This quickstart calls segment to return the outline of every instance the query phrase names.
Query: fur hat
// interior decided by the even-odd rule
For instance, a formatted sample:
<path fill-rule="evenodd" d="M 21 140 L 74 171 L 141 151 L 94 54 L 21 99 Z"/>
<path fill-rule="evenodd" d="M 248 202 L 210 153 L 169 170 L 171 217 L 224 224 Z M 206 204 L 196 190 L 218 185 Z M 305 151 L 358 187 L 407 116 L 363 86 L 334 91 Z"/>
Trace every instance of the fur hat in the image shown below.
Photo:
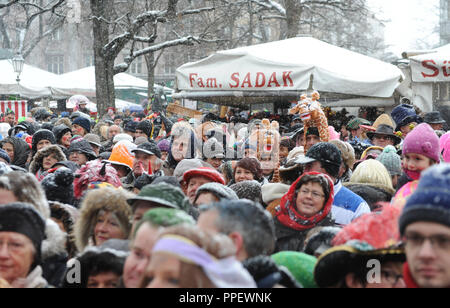
<path fill-rule="evenodd" d="M 45 140 L 51 141 L 49 142 L 52 144 L 56 144 L 56 139 L 53 133 L 49 130 L 45 129 L 41 129 L 34 134 L 32 140 L 32 147 L 33 153 L 37 152 L 37 145 L 40 141 Z"/>
<path fill-rule="evenodd" d="M 58 169 L 54 172 L 49 174 L 42 180 L 41 185 L 45 192 L 46 196 L 49 201 L 55 201 L 70 205 L 73 204 L 74 193 L 73 190 L 74 173 L 68 168 L 63 167 Z"/>
<path fill-rule="evenodd" d="M 94 229 L 97 222 L 98 215 L 101 210 L 108 212 L 112 212 L 117 219 L 125 238 L 128 238 L 131 228 L 130 217 L 131 219 L 131 208 L 126 201 L 134 196 L 130 193 L 122 189 L 116 189 L 107 187 L 89 191 L 81 204 L 80 216 L 75 226 L 75 232 L 76 245 L 79 251 L 83 251 L 91 239 L 93 241 Z"/>
<path fill-rule="evenodd" d="M 47 147 L 46 147 L 38 151 L 34 157 L 30 165 L 29 169 L 31 173 L 36 174 L 43 166 L 43 162 L 44 158 L 50 155 L 54 155 L 55 157 L 58 161 L 64 161 L 67 159 L 60 147 L 56 145 L 52 145 Z"/>
<path fill-rule="evenodd" d="M 422 175 L 417 188 L 413 194 L 408 198 L 399 221 L 401 235 L 403 235 L 407 226 L 412 223 L 419 221 L 434 222 L 450 227 L 450 194 L 449 190 L 450 184 L 450 166 L 446 164 L 442 164 L 427 169 Z"/>
<path fill-rule="evenodd" d="M 403 144 L 403 148 L 402 152 L 404 156 L 405 155 L 410 153 L 419 154 L 423 155 L 435 161 L 436 162 L 440 162 L 440 147 L 439 138 L 429 124 L 423 123 L 412 130 L 406 137 Z"/>

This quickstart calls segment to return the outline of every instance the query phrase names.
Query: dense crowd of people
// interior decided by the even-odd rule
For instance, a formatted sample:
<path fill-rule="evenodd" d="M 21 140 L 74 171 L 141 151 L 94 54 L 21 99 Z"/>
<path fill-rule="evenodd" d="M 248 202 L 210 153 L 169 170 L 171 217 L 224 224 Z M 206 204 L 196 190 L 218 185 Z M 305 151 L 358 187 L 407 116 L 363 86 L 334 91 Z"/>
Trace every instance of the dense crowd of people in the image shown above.
<path fill-rule="evenodd" d="M 410 104 L 397 105 L 390 114 L 377 114 L 375 119 L 342 115 L 337 122 L 328 111 L 325 121 L 315 122 L 303 114 L 277 115 L 262 113 L 255 115 L 232 108 L 223 120 L 212 114 L 193 119 L 162 113 L 131 114 L 110 108 L 103 118 L 93 119 L 86 107 L 87 99 L 77 95 L 78 100 L 74 111 L 54 114 L 43 108 L 32 109 L 28 118 L 18 119 L 10 109 L 4 114 L 0 128 L 0 288 L 273 288 L 277 287 L 296 288 L 406 288 L 450 287 L 450 164 L 450 132 L 438 111 L 420 115 Z"/>

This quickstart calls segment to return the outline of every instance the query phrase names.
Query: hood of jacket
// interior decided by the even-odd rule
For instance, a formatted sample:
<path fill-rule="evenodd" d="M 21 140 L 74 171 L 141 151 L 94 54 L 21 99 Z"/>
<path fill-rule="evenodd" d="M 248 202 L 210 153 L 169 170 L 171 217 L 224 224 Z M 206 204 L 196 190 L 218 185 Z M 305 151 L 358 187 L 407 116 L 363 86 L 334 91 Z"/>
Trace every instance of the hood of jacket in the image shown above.
<path fill-rule="evenodd" d="M 28 159 L 29 154 L 31 151 L 31 149 L 27 142 L 26 142 L 22 139 L 15 137 L 9 137 L 2 141 L 2 145 L 5 143 L 10 143 L 13 145 L 14 151 L 14 159 L 11 163 L 11 165 L 14 165 L 22 168 L 26 168 L 26 164 Z"/>
<path fill-rule="evenodd" d="M 32 161 L 30 164 L 29 170 L 32 174 L 36 174 L 43 166 L 43 159 L 48 156 L 53 154 L 58 161 L 58 162 L 62 161 L 66 161 L 66 157 L 61 148 L 57 145 L 52 145 L 42 149 L 37 152 Z"/>

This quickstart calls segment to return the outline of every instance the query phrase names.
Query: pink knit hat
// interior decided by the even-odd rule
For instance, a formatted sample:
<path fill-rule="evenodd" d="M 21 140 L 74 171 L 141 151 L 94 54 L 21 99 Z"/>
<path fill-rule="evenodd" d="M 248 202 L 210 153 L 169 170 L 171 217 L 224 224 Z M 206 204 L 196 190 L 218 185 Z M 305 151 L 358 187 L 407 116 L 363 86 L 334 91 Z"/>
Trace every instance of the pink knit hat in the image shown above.
<path fill-rule="evenodd" d="M 413 131 L 408 134 L 404 141 L 403 146 L 403 154 L 407 154 L 411 153 L 420 154 L 430 158 L 439 163 L 440 161 L 440 145 L 439 138 L 431 127 L 431 126 L 425 123 L 422 123 L 416 127 Z"/>

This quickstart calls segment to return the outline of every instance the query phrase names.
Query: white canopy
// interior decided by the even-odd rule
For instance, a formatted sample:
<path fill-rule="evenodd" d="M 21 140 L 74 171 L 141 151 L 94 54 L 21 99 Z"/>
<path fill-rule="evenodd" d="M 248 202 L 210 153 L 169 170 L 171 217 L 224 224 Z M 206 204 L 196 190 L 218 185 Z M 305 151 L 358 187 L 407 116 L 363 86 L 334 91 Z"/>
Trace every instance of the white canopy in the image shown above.
<path fill-rule="evenodd" d="M 77 94 L 81 94 L 90 97 L 95 97 L 96 95 L 95 67 L 91 66 L 75 71 L 60 75 L 58 80 L 51 85 L 53 94 L 57 96 L 68 96 Z M 148 85 L 148 81 L 144 80 L 125 73 L 121 73 L 114 76 L 114 84 L 115 88 L 141 88 L 146 91 Z"/>
<path fill-rule="evenodd" d="M 444 46 L 431 51 L 427 53 L 411 57 L 410 58 L 411 61 L 412 79 L 415 82 L 450 82 L 450 44 Z"/>
<path fill-rule="evenodd" d="M 310 37 L 299 37 L 270 43 L 217 52 L 209 57 L 200 61 L 183 65 L 177 71 L 177 84 L 179 90 L 189 92 L 215 92 L 215 96 L 220 92 L 277 92 L 306 90 L 309 86 L 310 76 L 314 76 L 313 88 L 319 91 L 372 97 L 387 98 L 392 96 L 403 76 L 402 72 L 394 65 L 338 47 L 326 43 Z"/>
<path fill-rule="evenodd" d="M 50 89 L 48 87 L 50 83 L 55 82 L 60 77 L 57 75 L 26 64 L 24 64 L 23 70 L 20 76 L 20 85 L 18 86 L 16 79 L 17 75 L 14 71 L 12 64 L 10 60 L 0 60 L 0 94 L 20 94 L 20 96 L 32 99 L 51 95 Z"/>

